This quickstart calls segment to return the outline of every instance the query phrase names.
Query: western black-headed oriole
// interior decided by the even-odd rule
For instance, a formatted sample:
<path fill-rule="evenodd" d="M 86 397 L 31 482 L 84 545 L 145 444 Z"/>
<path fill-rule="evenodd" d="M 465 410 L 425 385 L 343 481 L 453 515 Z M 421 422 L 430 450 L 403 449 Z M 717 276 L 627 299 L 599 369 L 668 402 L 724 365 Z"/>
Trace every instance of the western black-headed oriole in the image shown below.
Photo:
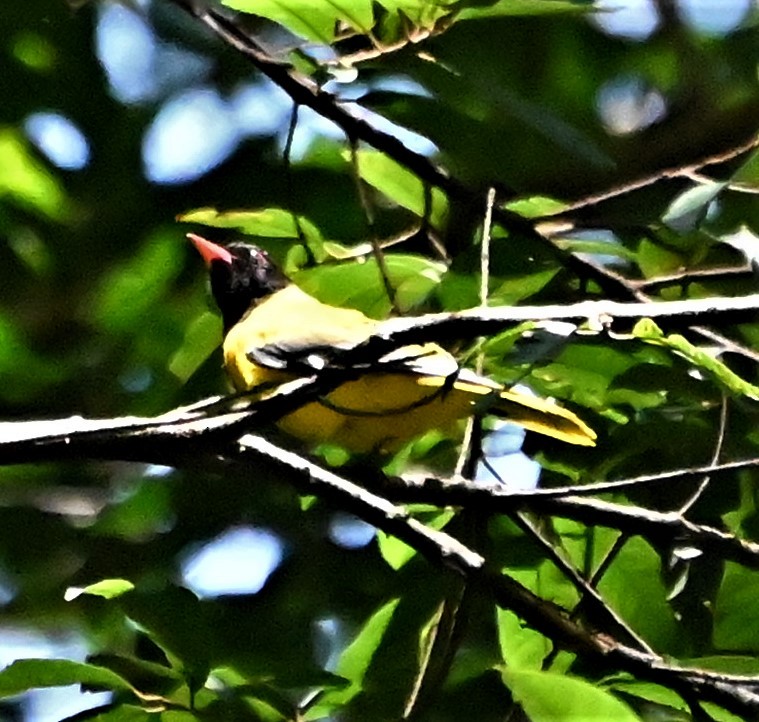
<path fill-rule="evenodd" d="M 507 389 L 489 379 L 459 367 L 452 355 L 437 344 L 426 343 L 397 348 L 357 375 L 348 375 L 334 390 L 282 417 L 277 423 L 283 431 L 310 444 L 329 441 L 357 453 L 390 453 L 432 428 L 446 428 L 456 420 L 485 411 L 517 423 L 527 429 L 574 444 L 593 446 L 597 435 L 576 414 L 553 403 Z M 291 283 L 261 249 L 244 243 L 216 244 L 195 234 L 187 234 L 209 267 L 212 293 L 223 317 L 225 336 L 223 345 L 224 365 L 235 388 L 240 391 L 263 389 L 318 371 L 320 364 L 328 364 L 329 350 L 352 348 L 369 339 L 379 323 L 357 310 L 326 305 Z"/>

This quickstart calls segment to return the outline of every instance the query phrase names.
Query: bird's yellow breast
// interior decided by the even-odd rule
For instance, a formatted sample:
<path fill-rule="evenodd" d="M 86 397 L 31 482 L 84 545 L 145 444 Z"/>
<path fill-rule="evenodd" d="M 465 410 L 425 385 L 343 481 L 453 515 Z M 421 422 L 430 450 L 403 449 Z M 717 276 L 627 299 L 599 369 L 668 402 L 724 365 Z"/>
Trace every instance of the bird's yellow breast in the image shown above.
<path fill-rule="evenodd" d="M 372 372 L 354 380 L 346 381 L 323 399 L 309 403 L 281 419 L 277 425 L 286 432 L 310 444 L 329 441 L 356 453 L 391 452 L 431 428 L 443 427 L 472 412 L 471 394 L 461 394 L 444 386 L 443 380 L 427 379 L 410 370 L 396 373 Z M 268 390 L 277 385 L 296 378 L 294 374 L 258 365 L 251 360 L 251 350 L 274 346 L 295 350 L 331 346 L 342 347 L 355 345 L 369 337 L 377 323 L 358 311 L 326 306 L 293 285 L 255 306 L 226 336 L 224 344 L 224 363 L 229 376 L 236 390 Z M 434 355 L 442 367 L 457 369 L 454 359 L 439 346 L 428 344 L 421 348 L 423 355 Z M 418 357 L 417 347 L 409 347 L 415 350 L 408 355 L 413 359 Z"/>

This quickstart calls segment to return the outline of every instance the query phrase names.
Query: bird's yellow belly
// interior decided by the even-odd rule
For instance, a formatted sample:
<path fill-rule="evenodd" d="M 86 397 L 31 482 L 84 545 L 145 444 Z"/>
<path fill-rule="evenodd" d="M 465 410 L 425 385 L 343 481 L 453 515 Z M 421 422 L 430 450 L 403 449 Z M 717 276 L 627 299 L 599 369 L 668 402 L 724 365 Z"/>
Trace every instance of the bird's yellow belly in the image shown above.
<path fill-rule="evenodd" d="M 418 377 L 407 374 L 373 374 L 354 381 L 347 382 L 321 400 L 310 403 L 283 418 L 278 425 L 284 431 L 309 443 L 329 441 L 357 453 L 388 453 L 396 450 L 409 441 L 431 429 L 448 427 L 456 420 L 472 413 L 472 402 L 469 395 L 460 393 L 453 389 L 438 388 L 420 385 Z"/>
<path fill-rule="evenodd" d="M 322 399 L 308 403 L 279 420 L 277 424 L 283 431 L 309 444 L 328 442 L 336 444 L 354 453 L 388 453 L 396 450 L 409 441 L 431 429 L 448 427 L 456 420 L 472 413 L 473 407 L 472 394 L 463 393 L 453 388 L 446 388 L 441 379 L 425 379 L 412 374 L 394 373 L 373 373 L 358 379 L 346 382 Z M 294 379 L 293 375 L 262 368 L 249 363 L 241 365 L 235 362 L 241 357 L 230 353 L 226 360 L 231 380 L 238 390 L 262 389 Z"/>

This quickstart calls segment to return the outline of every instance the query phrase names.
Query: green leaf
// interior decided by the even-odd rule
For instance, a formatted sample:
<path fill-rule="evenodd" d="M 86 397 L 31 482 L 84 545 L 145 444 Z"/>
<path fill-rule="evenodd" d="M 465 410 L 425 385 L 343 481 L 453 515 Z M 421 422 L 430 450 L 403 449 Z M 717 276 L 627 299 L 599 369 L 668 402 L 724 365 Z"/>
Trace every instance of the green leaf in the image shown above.
<path fill-rule="evenodd" d="M 147 710 L 141 706 L 115 703 L 101 708 L 96 712 L 83 713 L 71 718 L 67 718 L 66 722 L 77 720 L 87 720 L 87 722 L 156 722 L 156 712 L 152 710 Z M 161 722 L 166 722 L 165 712 L 160 716 Z M 195 720 L 195 717 L 190 717 L 189 720 Z"/>
<path fill-rule="evenodd" d="M 694 186 L 675 198 L 669 206 L 662 217 L 662 221 L 671 227 L 683 230 L 695 227 L 705 214 L 708 206 L 728 184 L 722 182 L 708 182 Z"/>
<path fill-rule="evenodd" d="M 683 264 L 683 260 L 680 255 L 662 246 L 647 239 L 643 239 L 639 244 L 635 255 L 639 267 L 644 277 L 650 278 L 675 272 L 681 268 Z"/>
<path fill-rule="evenodd" d="M 501 651 L 504 661 L 510 669 L 530 669 L 539 670 L 553 646 L 548 638 L 524 624 L 518 616 L 509 610 L 498 608 L 497 613 L 498 636 Z"/>
<path fill-rule="evenodd" d="M 745 722 L 745 717 L 740 717 L 710 702 L 701 702 L 702 706 L 706 714 L 707 714 L 716 722 Z"/>
<path fill-rule="evenodd" d="M 318 719 L 326 712 L 327 714 L 351 700 L 361 689 L 363 679 L 390 623 L 400 600 L 394 599 L 385 604 L 369 618 L 358 634 L 341 655 L 335 672 L 351 682 L 346 688 L 327 691 L 320 699 L 318 705 L 309 710 L 306 719 Z"/>
<path fill-rule="evenodd" d="M 714 613 L 714 644 L 717 649 L 756 654 L 759 649 L 759 628 L 755 621 L 759 616 L 759 576 L 752 570 L 747 569 L 733 562 L 727 562 L 722 583 L 717 596 Z"/>
<path fill-rule="evenodd" d="M 329 44 L 335 39 L 335 32 L 341 22 L 359 33 L 369 34 L 374 25 L 373 6 L 371 0 L 224 0 L 224 4 L 235 9 L 267 18 L 280 24 L 292 32 L 309 40 Z M 422 28 L 431 28 L 437 20 L 450 12 L 449 8 L 456 4 L 456 0 L 380 0 L 379 4 L 393 17 L 402 17 L 406 22 Z"/>
<path fill-rule="evenodd" d="M 87 595 L 98 596 L 107 599 L 113 599 L 133 590 L 135 588 L 134 584 L 129 581 L 124 579 L 115 578 L 113 579 L 105 579 L 82 588 L 78 587 L 71 587 L 66 590 L 65 599 L 70 601 L 82 595 Z"/>
<path fill-rule="evenodd" d="M 490 291 L 490 300 L 493 306 L 503 305 L 507 306 L 516 304 L 538 293 L 556 276 L 560 269 L 556 267 L 522 275 L 516 278 L 507 279 L 499 283 Z"/>
<path fill-rule="evenodd" d="M 129 656 L 110 654 L 99 654 L 88 657 L 88 662 L 110 670 L 125 679 L 142 694 L 168 696 L 184 684 L 184 680 L 178 671 L 164 665 Z"/>
<path fill-rule="evenodd" d="M 623 678 L 606 680 L 604 684 L 607 688 L 641 698 L 646 701 L 684 711 L 688 710 L 687 704 L 676 692 L 666 687 L 649 682 L 643 682 L 627 676 L 621 676 Z"/>
<path fill-rule="evenodd" d="M 412 558 L 417 554 L 416 550 L 395 537 L 379 530 L 377 536 L 380 552 L 389 566 L 396 570 L 400 569 Z M 421 519 L 425 525 L 436 530 L 442 529 L 455 515 L 452 510 L 435 511 L 432 515 L 426 515 Z"/>
<path fill-rule="evenodd" d="M 9 49 L 15 58 L 21 63 L 31 69 L 42 72 L 48 72 L 54 69 L 57 53 L 56 46 L 45 37 L 35 32 L 20 31 L 13 39 Z"/>
<path fill-rule="evenodd" d="M 186 328 L 185 335 L 181 345 L 175 352 L 169 361 L 168 366 L 169 371 L 181 382 L 187 381 L 208 358 L 218 346 L 222 331 L 221 320 L 217 314 L 206 311 L 197 316 Z"/>
<path fill-rule="evenodd" d="M 505 208 L 522 216 L 528 218 L 533 218 L 553 215 L 558 214 L 570 207 L 568 203 L 546 196 L 532 196 L 524 198 L 520 198 L 506 204 Z"/>
<path fill-rule="evenodd" d="M 730 674 L 739 675 L 750 675 L 755 676 L 759 674 L 759 659 L 755 656 L 731 654 L 723 654 L 684 659 L 681 662 L 683 665 Z"/>
<path fill-rule="evenodd" d="M 549 672 L 516 670 L 508 668 L 502 673 L 505 683 L 532 722 L 590 722 L 594 720 L 601 722 L 612 720 L 616 722 L 640 722 L 638 716 L 625 704 L 606 691 L 581 679 Z"/>
<path fill-rule="evenodd" d="M 266 18 L 282 25 L 293 33 L 306 39 L 329 45 L 334 39 L 338 21 L 343 20 L 349 23 L 349 18 L 343 16 L 339 2 L 332 2 L 332 0 L 224 0 L 223 4 L 236 10 L 253 14 Z M 354 10 L 352 14 L 361 25 L 365 24 L 367 9 L 369 13 L 369 28 L 372 23 L 371 5 L 367 0 L 362 0 L 358 3 L 352 3 Z"/>
<path fill-rule="evenodd" d="M 431 226 L 441 228 L 445 222 L 448 211 L 448 203 L 445 194 L 437 187 L 429 189 L 429 208 L 425 199 L 425 186 L 418 176 L 386 155 L 376 151 L 359 151 L 358 156 L 358 165 L 361 178 L 399 205 L 411 211 L 421 218 L 427 216 Z M 343 157 L 350 160 L 350 153 L 346 152 Z"/>
<path fill-rule="evenodd" d="M 0 672 L 0 697 L 12 696 L 34 688 L 64 686 L 75 684 L 81 684 L 91 688 L 96 688 L 105 690 L 132 691 L 132 687 L 125 679 L 108 669 L 89 664 L 60 659 L 22 659 L 14 662 Z"/>
<path fill-rule="evenodd" d="M 584 253 L 589 254 L 615 257 L 630 261 L 635 261 L 638 256 L 635 252 L 623 246 L 619 243 L 595 240 L 585 240 L 575 237 L 576 238 L 564 239 L 559 238 L 555 240 L 557 247 L 573 253 Z"/>
<path fill-rule="evenodd" d="M 139 624 L 152 641 L 164 651 L 177 669 L 181 669 L 188 684 L 198 690 L 206 680 L 210 667 L 210 660 L 217 650 L 212 611 L 187 589 L 176 587 L 167 587 L 155 592 L 137 592 L 120 597 L 119 604 L 130 619 Z"/>
<path fill-rule="evenodd" d="M 458 0 L 378 0 L 379 4 L 389 13 L 407 18 L 417 27 L 431 28 L 435 21 L 446 14 L 458 4 Z"/>
<path fill-rule="evenodd" d="M 17 321 L 0 311 L 0 376 L 7 379 L 13 379 L 13 383 L 0 383 L 0 398 L 11 403 L 28 403 L 30 399 L 61 383 L 66 377 L 66 364 L 60 358 L 57 364 L 54 358 L 47 359 L 34 352 L 28 343 Z"/>
<path fill-rule="evenodd" d="M 90 318 L 102 330 L 113 333 L 128 333 L 144 327 L 146 318 L 152 314 L 159 301 L 168 291 L 171 283 L 180 270 L 179 256 L 182 251 L 175 236 L 158 232 L 148 238 L 132 257 L 108 273 L 103 273 L 98 289 L 89 309 Z"/>
<path fill-rule="evenodd" d="M 597 586 L 598 590 L 611 606 L 634 629 L 654 647 L 672 649 L 683 636 L 667 599 L 668 591 L 661 578 L 661 561 L 659 555 L 643 538 L 637 536 L 628 539 Z M 630 582 L 635 579 L 635 594 L 630 594 Z"/>
<path fill-rule="evenodd" d="M 327 264 L 299 273 L 295 280 L 305 291 L 332 305 L 356 308 L 375 318 L 385 318 L 392 309 L 376 262 L 373 258 L 363 262 Z M 445 265 L 419 256 L 403 254 L 386 254 L 385 261 L 391 285 L 395 291 L 396 304 L 403 310 L 409 310 L 423 302 L 438 284 L 445 271 Z"/>
<path fill-rule="evenodd" d="M 13 129 L 0 127 L 0 199 L 7 196 L 16 204 L 36 214 L 58 222 L 66 221 L 71 217 L 72 207 L 61 184 L 47 169 L 43 164 L 32 155 L 25 140 Z"/>
<path fill-rule="evenodd" d="M 371 616 L 359 633 L 342 654 L 336 668 L 336 673 L 352 681 L 355 685 L 362 677 L 368 668 L 374 653 L 377 649 L 397 607 L 400 599 L 393 599 L 385 604 Z"/>
<path fill-rule="evenodd" d="M 594 0 L 496 0 L 495 2 L 483 3 L 476 2 L 464 8 L 458 17 L 463 20 L 493 16 L 537 16 L 547 14 L 585 13 L 593 8 Z"/>
<path fill-rule="evenodd" d="M 235 229 L 247 235 L 263 238 L 300 240 L 299 228 L 308 241 L 321 242 L 321 234 L 318 228 L 306 218 L 281 208 L 270 208 L 254 210 L 219 211 L 214 208 L 207 207 L 193 210 L 178 216 L 179 221 L 187 223 L 195 223 L 217 228 Z"/>
<path fill-rule="evenodd" d="M 759 151 L 755 150 L 748 157 L 748 158 L 731 177 L 731 184 L 737 184 L 744 188 L 755 189 L 759 188 Z"/>
<path fill-rule="evenodd" d="M 759 400 L 759 387 L 752 384 L 740 377 L 714 356 L 690 343 L 684 336 L 677 334 L 665 335 L 661 329 L 650 319 L 641 319 L 633 329 L 632 335 L 649 343 L 667 348 L 681 356 L 695 366 L 706 372 L 732 393 L 755 400 Z"/>
<path fill-rule="evenodd" d="M 534 369 L 530 375 L 531 386 L 542 395 L 550 395 L 572 400 L 580 404 L 597 408 L 606 406 L 606 396 L 614 379 L 640 363 L 634 356 L 623 351 L 621 347 L 603 347 L 598 345 L 574 343 L 565 347 L 553 363 Z"/>

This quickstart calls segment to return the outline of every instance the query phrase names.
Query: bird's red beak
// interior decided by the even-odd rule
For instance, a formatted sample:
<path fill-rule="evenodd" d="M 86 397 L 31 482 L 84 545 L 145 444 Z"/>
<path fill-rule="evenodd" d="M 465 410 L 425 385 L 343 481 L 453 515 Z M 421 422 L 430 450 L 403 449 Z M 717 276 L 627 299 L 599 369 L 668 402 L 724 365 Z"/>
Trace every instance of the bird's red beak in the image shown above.
<path fill-rule="evenodd" d="M 230 265 L 233 259 L 232 255 L 227 249 L 204 238 L 194 233 L 188 233 L 187 238 L 191 241 L 202 257 L 206 265 L 210 266 L 213 260 L 218 260 Z"/>

